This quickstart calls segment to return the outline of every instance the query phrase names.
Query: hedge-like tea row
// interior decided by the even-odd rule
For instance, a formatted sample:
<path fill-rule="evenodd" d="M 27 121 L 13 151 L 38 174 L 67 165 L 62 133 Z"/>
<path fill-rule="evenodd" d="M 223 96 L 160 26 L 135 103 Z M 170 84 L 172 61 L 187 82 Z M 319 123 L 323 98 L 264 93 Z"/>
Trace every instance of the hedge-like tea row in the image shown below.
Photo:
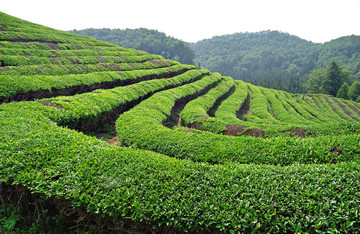
<path fill-rule="evenodd" d="M 89 56 L 57 57 L 54 58 L 50 57 L 35 57 L 29 56 L 31 57 L 18 56 L 0 55 L 0 66 L 6 67 L 7 66 L 18 66 L 39 65 L 56 64 L 60 65 L 83 64 L 89 64 L 108 63 L 112 64 L 123 63 L 139 63 L 144 62 L 150 60 L 166 60 L 162 56 L 158 55 L 151 55 L 129 56 L 125 57 L 115 56 Z"/>
<path fill-rule="evenodd" d="M 0 75 L 16 76 L 21 75 L 55 75 L 76 74 L 80 74 L 93 72 L 110 71 L 121 71 L 138 70 L 159 68 L 166 67 L 174 65 L 179 65 L 180 63 L 175 61 L 169 60 L 151 60 L 141 63 L 131 63 L 109 64 L 90 64 L 68 65 L 56 65 L 50 64 L 44 65 L 22 66 L 0 67 Z"/>
<path fill-rule="evenodd" d="M 90 212 L 119 219 L 124 218 L 149 223 L 155 226 L 168 225 L 176 228 L 180 232 L 207 230 L 246 232 L 254 231 L 263 232 L 355 232 L 359 230 L 358 211 L 360 192 L 358 172 L 360 168 L 358 163 L 342 163 L 331 165 L 294 165 L 285 167 L 257 165 L 253 164 L 243 165 L 236 164 L 212 165 L 171 158 L 156 153 L 125 148 L 112 147 L 99 140 L 68 129 L 59 127 L 41 114 L 50 112 L 55 108 L 30 102 L 26 103 L 4 104 L 0 106 L 0 131 L 3 135 L 0 139 L 0 182 L 26 185 L 32 192 L 69 199 L 74 207 L 85 207 Z"/>
<path fill-rule="evenodd" d="M 111 44 L 107 45 L 86 45 L 80 41 L 76 43 L 60 43 L 54 42 L 32 41 L 15 42 L 9 41 L 0 41 L 0 49 L 14 49 L 19 50 L 17 49 L 26 50 L 41 50 L 41 51 L 45 50 L 63 53 L 67 53 L 67 51 L 76 51 L 74 50 L 80 51 L 77 53 L 82 53 L 83 50 L 93 50 L 100 53 L 115 53 L 113 52 L 128 53 L 134 55 L 143 55 L 148 53 L 143 51 L 139 51 L 131 48 L 123 48 L 116 45 Z M 44 52 L 36 52 L 39 53 L 46 53 Z"/>
<path fill-rule="evenodd" d="M 197 80 L 208 74 L 210 72 L 206 70 L 196 70 L 194 69 L 177 76 L 170 78 L 158 79 L 141 82 L 131 85 L 104 90 L 96 90 L 90 93 L 79 94 L 72 96 L 63 96 L 46 99 L 37 100 L 45 105 L 54 106 L 55 109 L 59 109 L 58 114 L 51 113 L 53 114 L 49 117 L 61 125 L 79 129 L 91 129 L 95 128 L 105 120 L 112 118 L 114 110 L 118 114 L 127 109 L 128 107 L 141 100 L 160 90 L 181 85 L 190 82 Z"/>
<path fill-rule="evenodd" d="M 228 97 L 227 99 L 222 102 L 215 113 L 216 118 L 217 118 L 227 123 L 234 124 L 245 124 L 248 122 L 242 121 L 238 118 L 237 113 L 245 103 L 249 95 L 249 92 L 248 87 L 246 83 L 242 81 L 235 81 L 236 85 L 236 88 L 233 94 Z"/>
<path fill-rule="evenodd" d="M 0 54 L 11 56 L 22 56 L 45 57 L 51 58 L 58 57 L 63 57 L 86 56 L 134 56 L 147 55 L 147 53 L 142 51 L 136 51 L 128 49 L 111 50 L 107 50 L 107 48 L 100 48 L 91 50 L 87 48 L 86 49 L 68 50 L 60 50 L 60 48 L 57 50 L 46 48 L 41 49 L 37 47 L 36 49 L 27 49 L 23 48 L 21 49 L 17 49 L 11 48 L 12 44 L 5 43 L 0 41 Z M 10 46 L 10 49 L 5 47 Z"/>
<path fill-rule="evenodd" d="M 357 121 L 359 121 L 359 112 L 354 109 L 352 104 L 348 104 L 341 99 L 333 99 L 336 103 L 341 109 L 344 112 L 351 118 Z"/>
<path fill-rule="evenodd" d="M 267 139 L 259 138 L 251 138 L 242 136 L 235 138 L 236 137 L 223 136 L 210 133 L 194 134 L 187 132 L 174 131 L 163 126 L 162 124 L 169 116 L 176 100 L 189 94 L 192 90 L 190 84 L 182 87 L 180 92 L 178 87 L 174 94 L 169 91 L 161 92 L 144 101 L 131 110 L 121 115 L 116 123 L 119 138 L 123 144 L 132 147 L 154 151 L 174 157 L 182 159 L 190 159 L 194 161 L 217 163 L 235 162 L 244 163 L 270 164 L 279 165 L 288 165 L 296 163 L 315 164 L 340 162 L 345 161 L 359 161 L 360 151 L 358 145 L 360 142 L 359 133 L 347 135 L 320 136 L 316 138 L 309 137 L 304 139 L 287 137 L 276 137 Z M 344 123 L 342 128 L 348 129 L 353 123 Z M 199 92 L 194 89 L 194 93 Z"/>
<path fill-rule="evenodd" d="M 129 84 L 138 80 L 140 81 L 147 77 L 157 78 L 166 77 L 170 77 L 175 74 L 184 72 L 191 69 L 196 68 L 191 65 L 174 65 L 174 66 L 162 68 L 154 69 L 111 72 L 96 72 L 84 74 L 74 74 L 55 76 L 34 75 L 32 76 L 16 76 L 0 75 L 0 100 L 13 97 L 19 94 L 25 94 L 31 92 L 45 90 L 51 91 L 58 90 L 63 90 L 67 88 L 78 86 L 91 86 L 91 85 L 118 81 L 118 84 Z"/>
<path fill-rule="evenodd" d="M 270 122 L 266 124 L 261 122 L 261 117 L 252 114 L 253 108 L 257 109 L 250 100 L 252 94 L 248 92 L 248 87 L 245 82 L 236 81 L 239 86 L 232 95 L 221 104 L 215 114 L 218 121 L 230 124 L 245 126 L 251 129 L 256 127 L 262 129 L 267 137 L 278 136 L 278 135 L 296 128 L 301 128 L 306 131 L 306 135 L 311 136 L 341 134 L 354 134 L 354 128 L 346 124 L 341 124 L 342 121 L 336 113 L 327 109 L 320 109 L 313 100 L 311 96 L 301 95 L 297 97 L 293 96 L 286 92 L 268 89 L 263 89 L 261 94 L 265 94 L 274 115 L 281 119 L 281 124 L 274 124 Z M 356 108 L 352 102 L 348 102 L 343 106 L 350 108 L 354 116 L 356 113 Z M 244 110 L 251 113 L 241 113 L 242 118 L 247 120 L 239 119 L 239 111 L 243 105 L 246 106 Z M 268 114 L 261 115 L 266 118 L 271 114 L 267 106 Z M 344 103 L 339 99 L 333 98 L 340 103 Z M 263 110 L 265 107 L 265 101 L 262 102 Z M 254 105 L 262 105 L 259 103 Z M 356 124 L 354 122 L 349 125 Z"/>
<path fill-rule="evenodd" d="M 230 77 L 223 77 L 222 82 L 213 89 L 212 89 L 204 95 L 197 98 L 187 103 L 182 111 L 181 110 L 180 116 L 185 125 L 190 125 L 194 123 L 201 123 L 201 129 L 213 132 L 218 133 L 226 129 L 225 125 L 217 122 L 215 118 L 209 117 L 208 112 L 213 106 L 218 99 L 223 95 L 227 93 L 230 89 L 234 87 L 234 80 Z M 213 73 L 212 76 L 222 76 L 219 74 Z"/>

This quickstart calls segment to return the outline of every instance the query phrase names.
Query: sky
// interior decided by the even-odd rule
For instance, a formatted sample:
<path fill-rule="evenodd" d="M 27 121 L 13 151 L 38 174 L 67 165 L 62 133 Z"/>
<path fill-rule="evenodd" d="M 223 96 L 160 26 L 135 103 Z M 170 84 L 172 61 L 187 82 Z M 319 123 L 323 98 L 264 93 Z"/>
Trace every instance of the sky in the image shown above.
<path fill-rule="evenodd" d="M 161 0 L 63 0 L 59 1 L 39 0 L 0 0 L 0 11 L 7 14 L 32 22 L 64 31 L 76 29 L 95 28 L 107 28 L 132 29 L 141 27 L 151 29 L 155 29 L 168 35 L 189 42 L 194 42 L 216 36 L 241 32 L 256 32 L 266 30 L 276 30 L 288 33 L 313 42 L 322 43 L 347 35 L 360 35 L 360 0 L 183 0 L 179 1 Z"/>

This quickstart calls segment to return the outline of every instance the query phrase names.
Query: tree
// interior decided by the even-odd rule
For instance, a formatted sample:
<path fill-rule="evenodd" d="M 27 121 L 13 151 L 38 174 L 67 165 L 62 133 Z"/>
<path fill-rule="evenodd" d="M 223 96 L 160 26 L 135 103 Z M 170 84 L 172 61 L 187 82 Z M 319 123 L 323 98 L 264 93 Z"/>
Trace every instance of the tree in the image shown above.
<path fill-rule="evenodd" d="M 345 71 L 334 61 L 332 61 L 330 65 L 327 69 L 327 74 L 326 78 L 323 83 L 323 87 L 325 91 L 325 93 L 335 96 L 343 83 L 345 82 L 349 82 L 350 80 L 350 73 L 346 71 Z"/>
<path fill-rule="evenodd" d="M 349 99 L 348 92 L 349 94 L 349 87 L 350 87 L 348 83 L 346 82 L 345 81 L 338 91 L 336 96 L 337 96 L 338 98 Z"/>
<path fill-rule="evenodd" d="M 348 94 L 349 98 L 355 101 L 360 95 L 360 83 L 359 81 L 355 81 L 349 88 L 349 90 Z"/>
<path fill-rule="evenodd" d="M 314 70 L 309 74 L 309 78 L 307 82 L 304 85 L 305 90 L 309 93 L 324 93 L 326 92 L 324 88 L 324 80 L 326 79 L 327 73 L 326 75 L 326 70 L 325 68 L 321 68 L 321 69 Z"/>
<path fill-rule="evenodd" d="M 307 82 L 304 85 L 304 86 L 308 93 L 322 93 L 331 95 L 336 96 L 339 89 L 344 82 L 351 83 L 351 76 L 349 71 L 342 69 L 334 60 L 327 69 L 322 68 L 312 71 Z"/>

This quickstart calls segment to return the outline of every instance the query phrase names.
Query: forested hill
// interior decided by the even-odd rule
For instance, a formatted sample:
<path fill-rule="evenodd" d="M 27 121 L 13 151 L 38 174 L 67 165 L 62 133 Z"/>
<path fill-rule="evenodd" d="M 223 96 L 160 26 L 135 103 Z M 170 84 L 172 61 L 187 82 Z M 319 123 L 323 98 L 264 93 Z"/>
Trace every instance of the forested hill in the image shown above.
<path fill-rule="evenodd" d="M 289 34 L 276 31 L 263 31 L 255 33 L 239 33 L 228 35 L 214 37 L 210 39 L 203 40 L 191 45 L 196 54 L 196 63 L 200 63 L 202 67 L 231 76 L 236 79 L 240 79 L 258 85 L 297 93 L 304 92 L 302 84 L 307 78 L 307 76 L 312 70 L 327 66 L 333 60 L 340 64 L 342 67 L 352 72 L 354 77 L 360 77 L 360 36 L 350 36 L 344 37 L 322 44 L 313 43 Z"/>
<path fill-rule="evenodd" d="M 105 28 L 101 29 L 92 29 L 78 30 L 73 30 L 68 32 L 76 34 L 88 36 L 115 44 L 125 48 L 132 48 L 145 51 L 151 54 L 157 54 L 169 59 L 175 60 L 185 64 L 194 64 L 193 60 L 195 55 L 194 52 L 188 43 L 168 36 L 164 33 L 159 32 L 155 30 L 151 30 L 143 28 L 137 29 L 127 29 L 123 30 L 119 29 L 109 29 Z"/>

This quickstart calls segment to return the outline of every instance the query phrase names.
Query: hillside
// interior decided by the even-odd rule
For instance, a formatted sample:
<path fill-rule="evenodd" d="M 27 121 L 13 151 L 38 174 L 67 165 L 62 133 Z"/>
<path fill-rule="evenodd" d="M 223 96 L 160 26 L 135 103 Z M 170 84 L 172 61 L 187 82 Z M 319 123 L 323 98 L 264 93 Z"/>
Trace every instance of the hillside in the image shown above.
<path fill-rule="evenodd" d="M 110 43 L 41 26 L 0 13 L 0 233 L 174 233 L 253 232 L 308 233 L 323 232 L 358 233 L 360 229 L 358 210 L 360 198 L 360 134 L 360 103 L 322 95 L 298 95 L 258 86 L 195 67 L 133 49 L 126 49 Z"/>
<path fill-rule="evenodd" d="M 201 64 L 201 66 L 210 70 L 219 72 L 225 75 L 231 76 L 235 79 L 239 79 L 257 85 L 298 93 L 304 92 L 302 85 L 311 71 L 329 65 L 332 60 L 336 61 L 346 69 L 352 72 L 353 76 L 358 79 L 360 76 L 360 36 L 350 36 L 341 38 L 322 44 L 318 44 L 310 42 L 289 34 L 276 31 L 264 31 L 256 33 L 239 33 L 228 35 L 218 36 L 191 44 L 196 54 L 196 62 Z"/>
<path fill-rule="evenodd" d="M 88 36 L 115 44 L 125 48 L 133 48 L 139 50 L 145 51 L 151 54 L 157 54 L 169 59 L 175 60 L 185 64 L 194 64 L 194 60 L 195 54 L 189 44 L 180 40 L 165 35 L 165 33 L 162 33 L 155 30 L 151 30 L 143 28 L 137 29 L 127 29 L 123 30 L 119 29 L 92 29 L 76 30 L 68 31 L 75 34 Z"/>

